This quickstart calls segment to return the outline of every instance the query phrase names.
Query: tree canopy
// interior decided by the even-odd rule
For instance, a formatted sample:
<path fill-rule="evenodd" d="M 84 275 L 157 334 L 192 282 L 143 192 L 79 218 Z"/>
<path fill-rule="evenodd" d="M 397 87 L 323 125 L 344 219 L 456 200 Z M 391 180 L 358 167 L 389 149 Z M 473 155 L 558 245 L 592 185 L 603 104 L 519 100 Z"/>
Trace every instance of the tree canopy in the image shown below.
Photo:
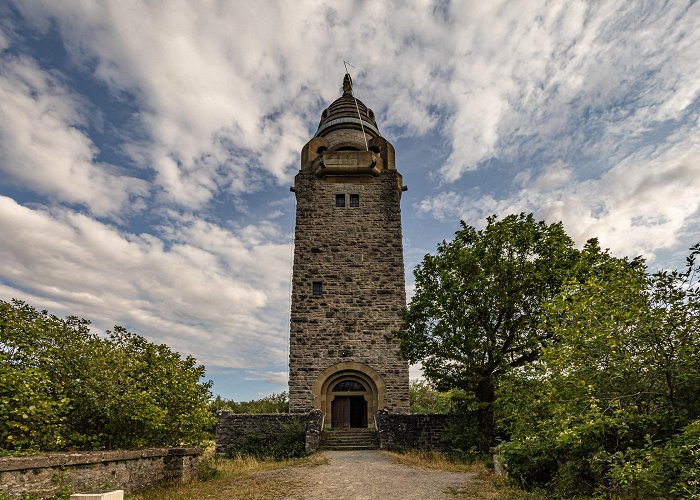
<path fill-rule="evenodd" d="M 498 378 L 511 369 L 522 366 L 538 358 L 542 350 L 552 339 L 552 331 L 542 327 L 545 303 L 558 295 L 567 280 L 587 275 L 593 267 L 612 257 L 601 251 L 596 240 L 590 240 L 582 250 L 577 250 L 561 223 L 551 224 L 535 220 L 532 214 L 518 214 L 498 220 L 496 216 L 489 217 L 485 229 L 479 230 L 463 223 L 454 240 L 440 244 L 435 255 L 426 255 L 415 271 L 416 291 L 403 317 L 403 325 L 399 333 L 402 352 L 411 362 L 422 362 L 425 378 L 435 383 L 439 390 L 458 388 L 472 393 L 481 407 L 480 426 L 487 439 L 485 444 L 492 444 L 495 437 L 492 408 Z"/>
<path fill-rule="evenodd" d="M 14 299 L 11 303 L 0 301 L 0 452 L 47 451 L 51 450 L 117 448 L 195 444 L 206 438 L 214 420 L 208 409 L 211 382 L 201 382 L 206 370 L 190 356 L 184 358 L 164 344 L 156 344 L 116 326 L 104 339 L 90 332 L 89 321 L 75 317 L 63 319 L 35 309 L 23 302 Z"/>
<path fill-rule="evenodd" d="M 695 258 L 700 252 L 700 244 L 692 247 L 685 271 L 660 271 L 649 275 L 645 267 L 611 266 L 605 272 L 580 283 L 570 283 L 547 307 L 547 326 L 559 340 L 546 348 L 537 363 L 520 373 L 515 373 L 502 384 L 499 404 L 507 422 L 509 441 L 500 446 L 511 464 L 511 473 L 525 485 L 555 488 L 564 496 L 584 493 L 635 498 L 700 498 L 700 353 L 700 292 Z"/>
<path fill-rule="evenodd" d="M 591 239 L 578 251 L 560 224 L 537 223 L 531 215 L 520 214 L 502 218 L 491 217 L 482 231 L 463 224 L 452 241 L 440 244 L 435 255 L 427 255 L 416 270 L 416 293 L 406 311 L 400 335 L 403 353 L 413 362 L 422 361 L 425 376 L 439 391 L 451 390 L 453 446 L 464 454 L 496 444 L 511 477 L 525 487 L 544 488 L 551 498 L 700 498 L 700 267 L 697 263 L 700 243 L 692 247 L 684 270 L 650 272 L 642 258 L 614 258 Z"/>

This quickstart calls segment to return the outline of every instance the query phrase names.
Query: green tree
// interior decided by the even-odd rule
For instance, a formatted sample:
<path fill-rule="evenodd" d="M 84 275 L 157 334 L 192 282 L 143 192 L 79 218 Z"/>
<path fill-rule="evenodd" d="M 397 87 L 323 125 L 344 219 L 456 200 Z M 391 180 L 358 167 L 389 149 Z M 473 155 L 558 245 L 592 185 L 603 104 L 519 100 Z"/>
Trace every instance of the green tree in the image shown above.
<path fill-rule="evenodd" d="M 483 449 L 494 443 L 496 434 L 493 405 L 499 378 L 511 370 L 534 361 L 552 338 L 552 331 L 542 327 L 544 304 L 558 294 L 566 280 L 585 275 L 602 260 L 609 257 L 601 251 L 596 240 L 590 240 L 582 251 L 578 251 L 560 223 L 550 225 L 535 220 L 532 215 L 519 214 L 497 220 L 496 216 L 488 217 L 486 229 L 478 230 L 463 223 L 454 240 L 440 244 L 435 255 L 427 255 L 415 270 L 416 292 L 403 316 L 403 325 L 399 333 L 403 355 L 412 362 L 422 361 L 425 378 L 435 383 L 438 390 L 461 389 L 474 396 L 464 399 L 466 411 L 473 411 L 481 440 L 477 445 Z"/>
<path fill-rule="evenodd" d="M 0 449 L 19 451 L 30 449 L 59 449 L 68 445 L 71 440 L 71 422 L 69 418 L 73 402 L 69 396 L 69 386 L 85 378 L 85 366 L 91 347 L 98 338 L 90 333 L 87 322 L 74 317 L 63 320 L 44 311 L 40 312 L 20 301 L 13 300 L 11 304 L 0 300 Z"/>
<path fill-rule="evenodd" d="M 692 248 L 685 271 L 665 271 L 649 274 L 639 260 L 632 266 L 619 262 L 583 282 L 571 282 L 547 306 L 547 326 L 558 340 L 546 348 L 538 362 L 502 385 L 501 402 L 511 421 L 511 441 L 501 445 L 514 477 L 526 485 L 548 486 L 564 496 L 576 493 L 627 495 L 633 498 L 686 498 L 689 490 L 697 494 L 699 489 L 686 481 L 700 478 L 699 448 L 696 440 L 700 411 L 700 295 L 697 280 L 699 269 L 695 261 L 700 245 Z"/>
<path fill-rule="evenodd" d="M 165 345 L 154 344 L 118 326 L 103 339 L 92 333 L 86 320 L 70 317 L 64 320 L 35 309 L 21 301 L 14 300 L 10 303 L 0 301 L 0 450 L 15 452 L 27 450 L 44 451 L 78 448 L 85 449 L 170 445 L 199 442 L 206 438 L 214 420 L 208 408 L 211 382 L 202 382 L 204 367 L 198 366 L 192 357 L 183 358 Z"/>

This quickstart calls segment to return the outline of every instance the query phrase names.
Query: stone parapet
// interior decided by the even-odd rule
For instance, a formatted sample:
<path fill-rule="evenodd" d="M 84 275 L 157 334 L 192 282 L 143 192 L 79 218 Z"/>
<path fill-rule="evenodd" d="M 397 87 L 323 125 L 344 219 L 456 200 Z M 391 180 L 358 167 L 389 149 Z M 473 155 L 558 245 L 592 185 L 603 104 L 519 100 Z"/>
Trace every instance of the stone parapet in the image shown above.
<path fill-rule="evenodd" d="M 379 436 L 380 449 L 384 450 L 409 448 L 440 451 L 448 451 L 447 434 L 449 416 L 445 414 L 416 414 L 392 413 L 386 410 L 379 410 L 376 415 L 376 419 Z"/>
<path fill-rule="evenodd" d="M 255 414 L 237 414 L 223 411 L 219 415 L 219 422 L 216 429 L 216 453 L 230 456 L 234 456 L 244 450 L 246 445 L 251 438 L 270 437 L 277 435 L 282 435 L 289 426 L 298 423 L 304 428 L 305 432 L 303 443 L 307 454 L 316 451 L 319 447 L 321 428 L 321 412 L 317 410 L 305 413 Z"/>
<path fill-rule="evenodd" d="M 122 489 L 127 492 L 132 492 L 163 481 L 185 482 L 195 477 L 199 457 L 203 451 L 199 448 L 152 448 L 139 450 L 75 452 L 67 453 L 55 453 L 24 457 L 8 457 L 0 458 L 0 492 L 8 496 L 32 495 L 41 498 L 51 498 L 64 486 L 75 492 L 115 489 Z"/>

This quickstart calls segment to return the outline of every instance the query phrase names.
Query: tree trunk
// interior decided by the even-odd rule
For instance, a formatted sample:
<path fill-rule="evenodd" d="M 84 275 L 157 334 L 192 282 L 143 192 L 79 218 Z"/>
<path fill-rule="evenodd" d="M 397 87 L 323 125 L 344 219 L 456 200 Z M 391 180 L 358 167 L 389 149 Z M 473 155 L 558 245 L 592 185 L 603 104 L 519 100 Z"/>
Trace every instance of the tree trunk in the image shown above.
<path fill-rule="evenodd" d="M 483 443 L 480 451 L 485 452 L 489 452 L 488 448 L 495 445 L 495 438 L 496 434 L 494 413 L 495 391 L 495 386 L 491 376 L 485 376 L 479 382 L 475 391 L 475 395 L 481 406 L 478 412 L 478 417 L 479 429 L 482 434 L 482 438 L 477 441 Z"/>

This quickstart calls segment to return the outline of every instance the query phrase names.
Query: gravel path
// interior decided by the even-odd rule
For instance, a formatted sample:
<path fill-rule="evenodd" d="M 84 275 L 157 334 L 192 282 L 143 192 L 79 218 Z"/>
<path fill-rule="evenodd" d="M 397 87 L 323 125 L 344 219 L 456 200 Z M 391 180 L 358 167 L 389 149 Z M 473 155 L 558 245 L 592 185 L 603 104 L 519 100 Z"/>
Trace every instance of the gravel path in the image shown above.
<path fill-rule="evenodd" d="M 474 474 L 436 471 L 414 468 L 394 462 L 377 450 L 364 450 L 362 451 L 323 451 L 330 463 L 305 471 L 307 475 L 303 496 L 306 499 L 358 500 L 380 499 L 384 500 L 403 499 L 438 500 L 452 498 L 447 492 L 449 488 L 458 486 L 474 479 Z"/>

